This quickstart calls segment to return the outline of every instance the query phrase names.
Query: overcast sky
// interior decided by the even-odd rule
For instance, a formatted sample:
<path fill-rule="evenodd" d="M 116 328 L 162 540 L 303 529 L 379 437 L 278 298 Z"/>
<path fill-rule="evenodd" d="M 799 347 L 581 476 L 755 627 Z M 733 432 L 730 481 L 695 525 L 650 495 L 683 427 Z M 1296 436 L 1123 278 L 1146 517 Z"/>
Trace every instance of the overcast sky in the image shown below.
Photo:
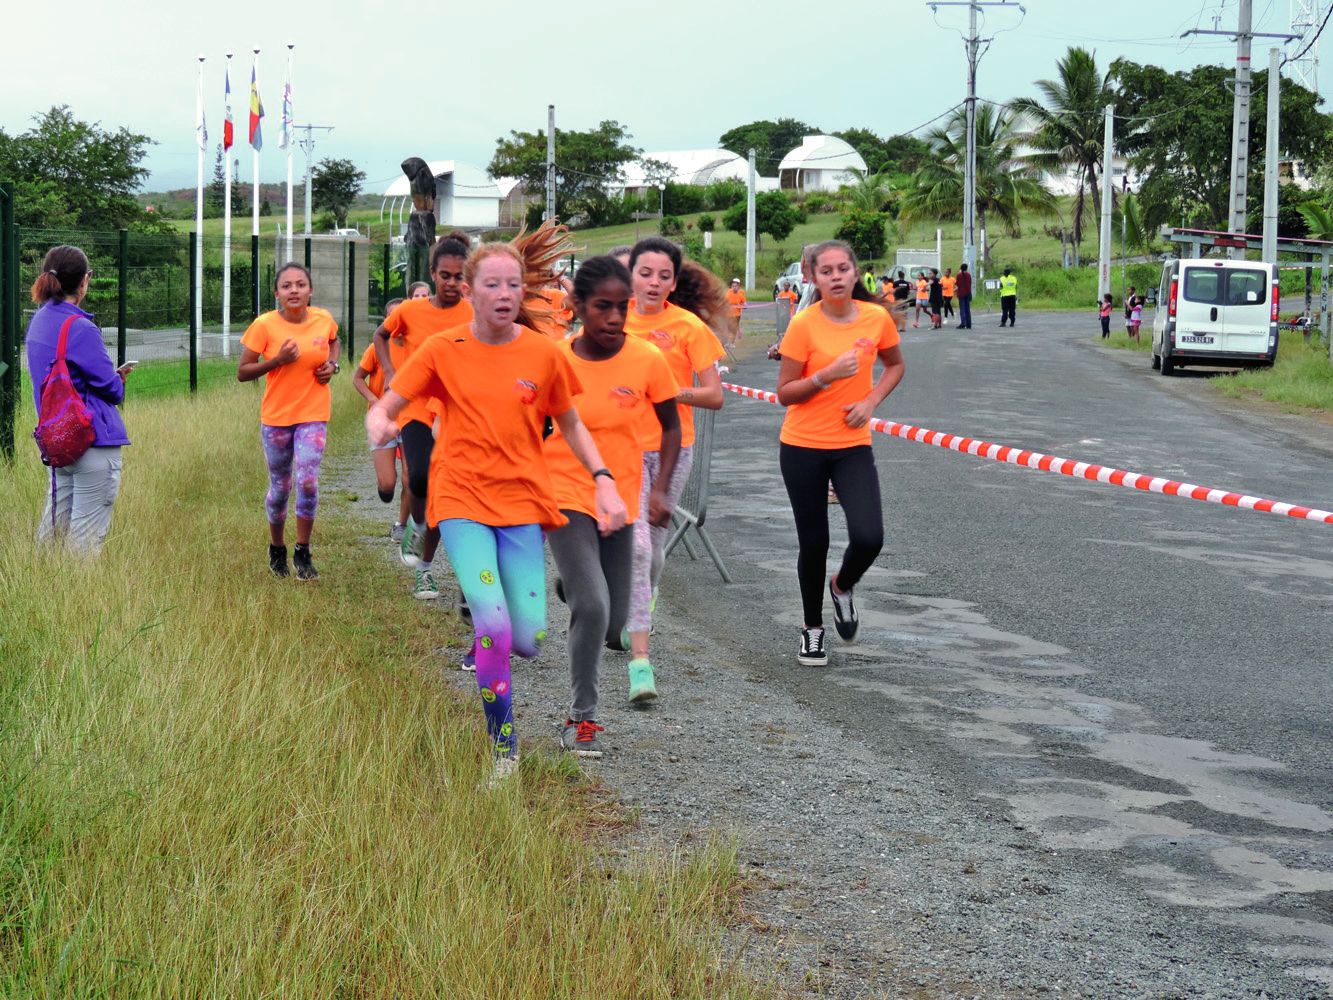
<path fill-rule="evenodd" d="M 793 117 L 830 131 L 856 125 L 888 135 L 915 128 L 955 104 L 965 92 L 964 8 L 941 6 L 935 14 L 923 0 L 865 0 L 825 6 L 804 0 L 668 0 L 610 3 L 600 0 L 397 3 L 344 0 L 181 4 L 164 0 L 67 0 L 53 8 L 25 2 L 7 17 L 22 43 L 7 46 L 0 67 L 0 127 L 13 134 L 54 104 L 68 104 L 79 118 L 145 133 L 157 141 L 148 158 L 149 189 L 194 186 L 196 148 L 193 143 L 197 55 L 204 54 L 209 142 L 221 139 L 224 53 L 234 50 L 232 88 L 242 179 L 250 180 L 250 149 L 244 144 L 252 48 L 260 46 L 260 88 L 266 111 L 262 179 L 275 182 L 285 177 L 285 156 L 276 146 L 287 42 L 295 43 L 294 95 L 297 121 L 337 126 L 319 137 L 316 157 L 349 157 L 367 172 L 367 191 L 379 191 L 399 174 L 398 163 L 408 155 L 488 164 L 497 138 L 512 129 L 544 130 L 547 103 L 555 103 L 559 128 L 582 129 L 613 118 L 630 128 L 635 144 L 648 151 L 711 147 L 728 128 L 759 118 Z M 1235 27 L 1236 0 L 1025 0 L 1026 17 L 1016 9 L 986 8 L 982 35 L 995 38 L 980 64 L 978 94 L 995 101 L 1033 93 L 1032 80 L 1054 75 L 1056 61 L 1071 44 L 1094 48 L 1100 66 L 1119 56 L 1181 70 L 1203 62 L 1234 64 L 1234 43 L 1222 38 L 1178 39 L 1186 28 L 1210 28 L 1220 8 L 1222 28 Z M 1287 31 L 1290 0 L 1254 0 L 1255 31 Z M 1268 40 L 1255 43 L 1254 65 L 1265 65 Z"/>

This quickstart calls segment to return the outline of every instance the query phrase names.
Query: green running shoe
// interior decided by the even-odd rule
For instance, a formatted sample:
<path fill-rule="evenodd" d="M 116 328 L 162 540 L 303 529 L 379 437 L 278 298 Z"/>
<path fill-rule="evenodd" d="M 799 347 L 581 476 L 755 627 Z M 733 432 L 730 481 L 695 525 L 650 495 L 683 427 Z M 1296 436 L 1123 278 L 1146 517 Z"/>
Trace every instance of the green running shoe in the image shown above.
<path fill-rule="evenodd" d="M 631 704 L 638 704 L 656 699 L 659 695 L 655 686 L 654 669 L 647 658 L 638 658 L 630 661 L 627 668 L 630 682 L 629 700 Z"/>

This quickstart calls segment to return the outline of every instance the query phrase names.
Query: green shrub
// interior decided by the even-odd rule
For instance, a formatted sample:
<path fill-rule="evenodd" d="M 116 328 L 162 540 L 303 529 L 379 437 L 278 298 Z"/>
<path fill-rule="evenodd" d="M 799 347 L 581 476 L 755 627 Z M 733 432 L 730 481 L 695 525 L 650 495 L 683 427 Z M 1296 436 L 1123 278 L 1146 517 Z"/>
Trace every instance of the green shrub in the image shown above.
<path fill-rule="evenodd" d="M 664 215 L 659 222 L 659 233 L 664 236 L 679 236 L 683 234 L 685 229 L 683 221 L 680 217 L 672 215 Z"/>
<path fill-rule="evenodd" d="M 699 216 L 697 223 L 697 227 L 700 232 L 713 232 L 715 229 L 716 221 L 713 215 L 709 214 L 704 214 Z"/>
<path fill-rule="evenodd" d="M 725 211 L 737 201 L 742 201 L 746 198 L 747 190 L 745 183 L 739 180 L 713 181 L 704 188 L 705 200 L 704 209 L 708 211 Z"/>
<path fill-rule="evenodd" d="M 705 209 L 707 201 L 706 189 L 697 185 L 668 182 L 663 197 L 665 209 L 669 214 L 676 215 L 694 214 Z"/>
<path fill-rule="evenodd" d="M 870 212 L 854 209 L 845 214 L 841 224 L 834 234 L 836 239 L 843 240 L 852 246 L 854 252 L 859 259 L 865 261 L 879 258 L 884 255 L 887 243 L 885 226 L 889 216 L 879 212 Z"/>

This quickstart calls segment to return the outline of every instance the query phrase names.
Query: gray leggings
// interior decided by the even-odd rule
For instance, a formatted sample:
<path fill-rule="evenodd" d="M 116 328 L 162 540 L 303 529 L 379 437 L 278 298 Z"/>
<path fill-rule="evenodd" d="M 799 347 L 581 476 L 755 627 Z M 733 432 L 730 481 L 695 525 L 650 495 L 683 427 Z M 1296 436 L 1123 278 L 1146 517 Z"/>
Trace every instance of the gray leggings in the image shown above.
<path fill-rule="evenodd" d="M 570 611 L 568 646 L 572 694 L 569 718 L 573 721 L 595 720 L 598 702 L 598 675 L 604 642 L 619 636 L 624 626 L 628 609 L 633 540 L 633 529 L 628 526 L 608 536 L 600 536 L 595 520 L 584 513 L 564 510 L 570 524 L 548 533 L 548 542 L 561 579 Z"/>
<path fill-rule="evenodd" d="M 48 491 L 44 515 L 38 527 L 38 540 L 44 542 L 53 539 L 66 541 L 72 549 L 91 555 L 99 553 L 109 529 L 113 506 L 120 488 L 122 467 L 121 446 L 109 447 L 91 447 L 72 465 L 51 471 L 54 478 L 54 496 Z"/>

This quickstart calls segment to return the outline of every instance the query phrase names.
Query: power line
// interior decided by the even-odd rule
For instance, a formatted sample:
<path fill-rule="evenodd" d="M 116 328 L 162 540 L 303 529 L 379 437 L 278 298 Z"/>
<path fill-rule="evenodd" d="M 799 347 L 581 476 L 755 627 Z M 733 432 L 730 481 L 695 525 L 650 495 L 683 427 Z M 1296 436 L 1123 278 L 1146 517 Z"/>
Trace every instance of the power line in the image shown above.
<path fill-rule="evenodd" d="M 1329 8 L 1326 12 L 1323 20 L 1318 29 L 1306 44 L 1295 56 L 1283 58 L 1282 64 L 1284 65 L 1289 61 L 1296 61 L 1303 57 L 1314 45 L 1318 40 L 1328 23 L 1331 15 L 1333 15 L 1333 4 L 1330 4 Z"/>

